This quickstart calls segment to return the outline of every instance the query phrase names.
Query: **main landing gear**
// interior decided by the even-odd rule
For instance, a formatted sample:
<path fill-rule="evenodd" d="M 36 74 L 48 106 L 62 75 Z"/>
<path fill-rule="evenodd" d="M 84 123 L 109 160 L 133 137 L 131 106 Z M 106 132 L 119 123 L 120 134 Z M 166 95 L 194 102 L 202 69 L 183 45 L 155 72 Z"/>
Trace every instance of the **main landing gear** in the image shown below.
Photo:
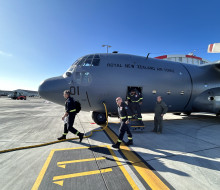
<path fill-rule="evenodd" d="M 105 124 L 107 120 L 106 115 L 105 113 L 93 112 L 92 114 L 92 118 L 94 122 L 98 124 L 98 125 Z"/>

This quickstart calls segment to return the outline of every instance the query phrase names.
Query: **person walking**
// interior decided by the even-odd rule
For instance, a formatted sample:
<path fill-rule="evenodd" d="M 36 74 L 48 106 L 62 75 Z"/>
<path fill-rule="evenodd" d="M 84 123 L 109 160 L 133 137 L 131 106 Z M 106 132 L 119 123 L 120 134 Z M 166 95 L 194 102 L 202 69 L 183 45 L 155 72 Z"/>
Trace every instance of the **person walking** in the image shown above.
<path fill-rule="evenodd" d="M 132 114 L 128 106 L 125 102 L 123 102 L 121 97 L 117 97 L 119 98 L 116 98 L 116 102 L 118 107 L 118 112 L 120 119 L 121 127 L 120 125 L 119 133 L 120 131 L 119 136 L 116 144 L 112 145 L 113 148 L 117 148 L 119 149 L 124 136 L 125 132 L 127 132 L 128 140 L 129 141 L 125 144 L 128 145 L 126 146 L 133 145 L 133 142 L 132 135 L 129 128 L 128 123 L 129 125 L 129 121 L 132 117 Z"/>
<path fill-rule="evenodd" d="M 62 136 L 57 139 L 60 140 L 66 139 L 66 135 L 68 134 L 68 130 L 69 131 L 78 136 L 79 136 L 80 142 L 82 141 L 84 134 L 85 133 L 81 133 L 73 127 L 74 122 L 76 114 L 76 108 L 74 99 L 71 97 L 70 96 L 70 92 L 69 90 L 65 90 L 63 95 L 66 100 L 65 103 L 65 113 L 62 118 L 65 124 L 64 125 L 64 132 Z"/>

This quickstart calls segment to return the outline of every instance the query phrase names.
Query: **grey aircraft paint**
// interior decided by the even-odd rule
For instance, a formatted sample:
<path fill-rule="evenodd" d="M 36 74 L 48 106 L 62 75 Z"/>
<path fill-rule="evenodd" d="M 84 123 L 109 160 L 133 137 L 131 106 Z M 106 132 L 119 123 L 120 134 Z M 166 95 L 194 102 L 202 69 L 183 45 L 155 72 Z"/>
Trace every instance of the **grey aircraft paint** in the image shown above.
<path fill-rule="evenodd" d="M 125 99 L 129 87 L 141 87 L 143 96 L 142 113 L 154 112 L 155 101 L 158 95 L 162 96 L 169 108 L 169 112 L 208 112 L 220 114 L 220 66 L 217 64 L 202 66 L 193 65 L 150 58 L 146 59 L 145 57 L 125 54 L 112 54 L 93 54 L 81 57 L 61 76 L 45 80 L 39 87 L 39 93 L 41 97 L 48 100 L 62 105 L 64 104 L 63 91 L 70 88 L 73 97 L 80 102 L 83 110 L 103 113 L 104 109 L 102 102 L 106 103 L 109 112 L 113 113 L 117 112 L 115 101 L 116 97 L 120 96 Z"/>

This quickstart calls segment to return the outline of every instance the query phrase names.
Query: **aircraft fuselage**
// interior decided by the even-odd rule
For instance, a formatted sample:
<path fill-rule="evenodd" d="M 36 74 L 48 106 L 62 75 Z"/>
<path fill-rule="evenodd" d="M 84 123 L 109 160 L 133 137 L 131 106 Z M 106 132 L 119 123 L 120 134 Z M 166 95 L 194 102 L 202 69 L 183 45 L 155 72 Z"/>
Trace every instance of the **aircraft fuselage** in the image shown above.
<path fill-rule="evenodd" d="M 48 79 L 42 83 L 39 88 L 39 92 L 42 97 L 51 101 L 62 105 L 64 104 L 64 100 L 62 96 L 62 92 L 67 89 L 70 89 L 73 97 L 81 103 L 82 110 L 87 111 L 104 112 L 104 108 L 101 102 L 105 102 L 108 108 L 108 111 L 113 113 L 117 111 L 115 99 L 119 96 L 125 99 L 129 87 L 137 87 L 142 89 L 143 98 L 144 98 L 141 108 L 143 113 L 153 112 L 157 96 L 161 95 L 168 106 L 170 112 L 184 112 L 203 111 L 215 113 L 220 113 L 220 71 L 218 67 L 212 65 L 203 67 L 187 64 L 156 59 L 132 55 L 120 54 L 99 54 L 99 64 L 83 63 L 82 59 L 89 60 L 89 55 L 82 58 L 71 67 L 67 73 L 59 77 Z M 96 60 L 94 55 L 91 59 Z"/>

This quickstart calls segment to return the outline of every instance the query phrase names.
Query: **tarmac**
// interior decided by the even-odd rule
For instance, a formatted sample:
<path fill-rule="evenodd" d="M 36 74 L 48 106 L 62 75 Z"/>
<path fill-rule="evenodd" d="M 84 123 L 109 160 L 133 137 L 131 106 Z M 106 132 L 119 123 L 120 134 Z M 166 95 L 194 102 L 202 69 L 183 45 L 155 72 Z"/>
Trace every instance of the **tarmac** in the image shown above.
<path fill-rule="evenodd" d="M 177 116 L 169 113 L 164 116 L 164 128 L 162 134 L 153 133 L 153 114 L 143 114 L 143 120 L 146 128 L 141 132 L 135 131 L 133 132 L 134 145 L 128 147 L 122 144 L 120 151 L 111 147 L 112 143 L 117 140 L 120 119 L 109 117 L 109 124 L 105 131 L 96 132 L 89 138 L 84 138 L 81 144 L 78 139 L 40 147 L 9 152 L 0 154 L 0 190 L 18 190 L 37 189 L 46 190 L 73 189 L 82 190 L 87 189 L 91 190 L 146 189 L 220 189 L 220 118 L 212 114 L 202 113 L 194 113 L 190 116 L 181 115 Z M 63 122 L 61 118 L 64 112 L 64 107 L 39 98 L 29 98 L 26 100 L 12 100 L 5 97 L 0 97 L 0 150 L 10 149 L 18 147 L 34 145 L 55 141 L 63 132 Z M 94 123 L 91 118 L 91 113 L 81 111 L 76 117 L 74 126 L 81 132 L 88 134 L 95 129 L 100 129 L 101 127 Z M 76 136 L 69 133 L 67 137 L 72 138 Z M 126 134 L 123 141 L 127 141 Z"/>

